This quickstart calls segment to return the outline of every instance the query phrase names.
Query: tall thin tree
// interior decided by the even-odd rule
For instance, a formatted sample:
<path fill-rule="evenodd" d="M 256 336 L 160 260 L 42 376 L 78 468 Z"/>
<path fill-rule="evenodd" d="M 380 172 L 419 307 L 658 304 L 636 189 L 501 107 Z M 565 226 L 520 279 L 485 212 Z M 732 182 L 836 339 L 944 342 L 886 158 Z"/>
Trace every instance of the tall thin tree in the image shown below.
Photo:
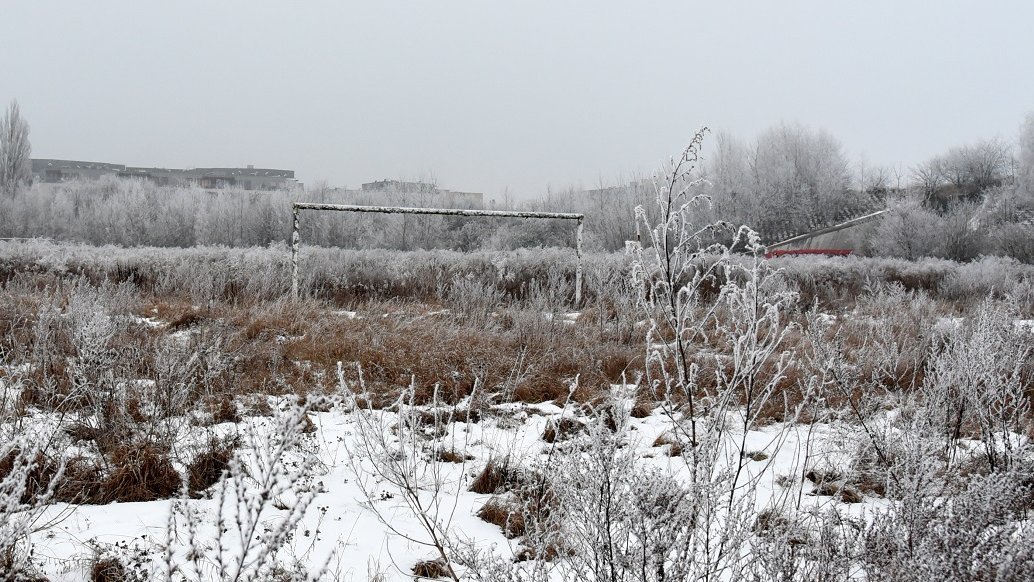
<path fill-rule="evenodd" d="M 1031 112 L 1026 118 L 1021 130 L 1020 138 L 1018 179 L 1019 185 L 1029 196 L 1034 196 L 1034 112 Z"/>
<path fill-rule="evenodd" d="M 9 106 L 4 116 L 0 121 L 0 194 L 9 197 L 14 196 L 22 185 L 27 184 L 31 181 L 31 146 L 29 140 L 29 125 L 21 116 L 18 102 L 14 99 Z"/>

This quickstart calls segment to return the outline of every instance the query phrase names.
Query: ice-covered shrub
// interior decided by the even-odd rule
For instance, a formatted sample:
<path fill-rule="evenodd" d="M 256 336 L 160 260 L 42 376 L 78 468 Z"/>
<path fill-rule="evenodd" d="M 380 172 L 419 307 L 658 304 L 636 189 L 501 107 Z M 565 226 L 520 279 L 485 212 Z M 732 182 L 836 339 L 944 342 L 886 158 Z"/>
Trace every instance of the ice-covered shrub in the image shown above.
<path fill-rule="evenodd" d="M 1031 406 L 1028 385 L 1034 342 L 1030 334 L 1015 325 L 1017 309 L 1014 304 L 998 302 L 988 299 L 970 319 L 947 334 L 943 347 L 935 347 L 920 393 L 922 399 L 920 414 L 929 415 L 944 439 L 944 454 L 951 463 L 959 449 L 960 441 L 967 438 L 979 438 L 988 466 L 992 471 L 1009 470 L 1017 460 L 1023 460 L 1032 451 L 1024 435 L 1029 427 Z"/>
<path fill-rule="evenodd" d="M 1018 300 L 1029 302 L 1034 296 L 1032 289 L 1034 282 L 1034 274 L 1029 265 L 1025 265 L 1013 258 L 988 256 L 972 262 L 959 264 L 957 268 L 948 273 L 939 290 L 939 295 L 949 300 L 964 304 L 979 301 L 989 296 L 1001 299 L 1007 296 L 1012 296 Z M 1028 234 L 1034 239 L 1034 230 Z"/>
<path fill-rule="evenodd" d="M 492 283 L 479 280 L 472 277 L 462 277 L 458 276 L 453 279 L 445 296 L 446 304 L 461 317 L 470 321 L 473 325 L 484 326 L 490 324 L 492 313 L 502 306 L 503 293 Z"/>
<path fill-rule="evenodd" d="M 287 580 L 314 580 L 327 575 L 327 565 L 332 556 L 327 556 L 322 563 L 294 564 L 299 568 L 287 569 L 284 564 L 290 565 L 289 547 L 319 488 L 313 474 L 318 461 L 301 446 L 306 438 L 307 405 L 294 405 L 275 416 L 268 427 L 254 426 L 245 431 L 241 448 L 234 453 L 221 479 L 210 491 L 216 504 L 211 514 L 190 501 L 185 488 L 183 498 L 173 503 L 168 519 L 163 547 L 164 556 L 157 573 L 170 581 L 230 580 L 237 581 L 280 579 Z"/>
<path fill-rule="evenodd" d="M 851 358 L 860 368 L 865 381 L 875 389 L 908 389 L 916 387 L 922 379 L 926 361 L 935 338 L 933 333 L 920 333 L 920 330 L 936 330 L 939 316 L 937 304 L 922 290 L 907 291 L 901 284 L 873 281 L 865 287 L 864 292 L 858 297 L 855 309 L 843 324 L 844 348 L 851 353 Z"/>
<path fill-rule="evenodd" d="M 0 445 L 0 571 L 9 579 L 31 579 L 35 566 L 32 561 L 32 543 L 30 537 L 43 524 L 39 523 L 45 509 L 56 493 L 64 474 L 64 462 L 54 463 L 47 457 L 51 452 L 46 449 L 48 440 L 39 435 L 22 432 L 11 433 L 5 430 Z"/>
<path fill-rule="evenodd" d="M 866 579 L 913 581 L 940 580 L 999 580 L 1005 582 L 1028 580 L 1034 577 L 1034 531 L 1023 517 L 1029 506 L 1030 487 L 1010 473 L 994 473 L 985 477 L 976 476 L 970 479 L 959 493 L 947 496 L 931 496 L 911 498 L 875 516 L 865 529 L 859 565 Z"/>

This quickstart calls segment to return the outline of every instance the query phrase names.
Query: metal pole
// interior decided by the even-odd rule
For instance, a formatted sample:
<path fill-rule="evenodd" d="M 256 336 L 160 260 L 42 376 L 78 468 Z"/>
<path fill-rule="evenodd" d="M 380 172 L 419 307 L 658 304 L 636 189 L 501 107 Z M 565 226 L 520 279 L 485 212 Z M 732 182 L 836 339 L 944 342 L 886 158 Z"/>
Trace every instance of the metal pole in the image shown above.
<path fill-rule="evenodd" d="M 576 240 L 576 256 L 577 260 L 576 264 L 575 301 L 575 306 L 579 306 L 581 302 L 582 288 L 582 245 L 583 223 L 583 219 L 577 219 Z"/>
<path fill-rule="evenodd" d="M 300 239 L 299 226 L 299 209 L 297 203 L 292 204 L 293 222 L 291 242 L 292 246 L 292 276 L 291 291 L 292 299 L 296 301 L 299 299 L 299 276 L 298 259 Z"/>

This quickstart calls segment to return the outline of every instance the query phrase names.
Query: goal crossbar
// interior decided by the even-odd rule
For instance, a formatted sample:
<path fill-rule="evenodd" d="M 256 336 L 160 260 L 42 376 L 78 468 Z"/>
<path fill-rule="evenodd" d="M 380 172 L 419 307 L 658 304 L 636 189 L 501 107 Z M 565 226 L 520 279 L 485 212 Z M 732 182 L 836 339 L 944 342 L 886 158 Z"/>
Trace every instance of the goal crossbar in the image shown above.
<path fill-rule="evenodd" d="M 296 301 L 299 297 L 298 260 L 300 241 L 299 214 L 301 210 L 332 211 L 367 213 L 402 214 L 484 217 L 576 220 L 576 259 L 575 304 L 580 303 L 582 282 L 582 238 L 584 214 L 522 211 L 430 208 L 348 205 L 301 202 L 294 202 L 292 206 L 293 221 L 292 234 L 292 296 Z"/>

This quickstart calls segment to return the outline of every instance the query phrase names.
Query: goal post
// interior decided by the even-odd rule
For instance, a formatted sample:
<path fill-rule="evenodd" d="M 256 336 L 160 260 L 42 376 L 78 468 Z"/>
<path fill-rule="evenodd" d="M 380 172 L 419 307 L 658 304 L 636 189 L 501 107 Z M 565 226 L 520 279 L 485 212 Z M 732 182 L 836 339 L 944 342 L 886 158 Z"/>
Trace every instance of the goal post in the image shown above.
<path fill-rule="evenodd" d="M 299 272 L 298 259 L 300 243 L 300 211 L 305 210 L 368 213 L 434 215 L 453 216 L 572 220 L 576 220 L 576 263 L 575 304 L 580 304 L 582 292 L 582 239 L 584 214 L 520 211 L 460 209 L 426 208 L 352 205 L 299 202 L 293 202 L 292 207 L 292 234 L 291 238 L 292 260 L 292 272 L 291 293 L 294 300 L 299 299 Z"/>

